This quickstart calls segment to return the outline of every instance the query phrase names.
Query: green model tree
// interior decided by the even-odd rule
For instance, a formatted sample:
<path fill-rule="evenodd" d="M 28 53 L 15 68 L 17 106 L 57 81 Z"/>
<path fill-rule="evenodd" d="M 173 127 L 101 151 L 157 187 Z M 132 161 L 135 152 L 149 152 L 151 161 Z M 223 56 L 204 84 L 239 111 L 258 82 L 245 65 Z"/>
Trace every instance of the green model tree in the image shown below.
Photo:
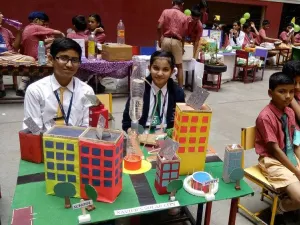
<path fill-rule="evenodd" d="M 96 190 L 95 189 L 92 185 L 87 184 L 86 186 L 85 184 L 85 191 L 87 196 L 92 200 L 93 200 L 93 202 L 97 201 L 97 199 L 98 195 Z M 86 210 L 91 211 L 97 208 L 93 205 L 95 204 L 87 206 Z"/>
<path fill-rule="evenodd" d="M 71 204 L 70 197 L 74 197 L 76 195 L 76 191 L 75 187 L 72 183 L 64 182 L 63 183 L 59 183 L 55 185 L 54 190 L 55 195 L 62 198 L 65 198 L 65 208 L 71 208 Z"/>

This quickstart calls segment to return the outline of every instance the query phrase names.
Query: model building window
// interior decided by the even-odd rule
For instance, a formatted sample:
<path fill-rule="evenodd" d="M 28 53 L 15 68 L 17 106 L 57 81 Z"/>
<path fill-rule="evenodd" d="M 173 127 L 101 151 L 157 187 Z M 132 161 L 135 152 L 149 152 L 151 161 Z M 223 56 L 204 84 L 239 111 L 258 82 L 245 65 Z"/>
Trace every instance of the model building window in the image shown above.
<path fill-rule="evenodd" d="M 179 163 L 176 163 L 172 164 L 172 170 L 178 170 L 179 168 Z"/>
<path fill-rule="evenodd" d="M 107 178 L 112 178 L 112 172 L 110 171 L 104 171 L 104 177 Z"/>
<path fill-rule="evenodd" d="M 89 164 L 89 158 L 85 157 L 81 157 L 81 163 L 84 164 Z"/>
<path fill-rule="evenodd" d="M 87 154 L 89 154 L 89 148 L 87 147 L 82 147 L 82 153 Z"/>
<path fill-rule="evenodd" d="M 104 187 L 112 187 L 112 181 L 108 180 L 105 180 L 104 183 Z"/>
<path fill-rule="evenodd" d="M 118 146 L 116 149 L 116 154 L 119 154 L 120 148 Z"/>
<path fill-rule="evenodd" d="M 69 161 L 74 161 L 75 157 L 74 158 L 74 154 L 67 154 L 66 156 L 66 160 Z"/>
<path fill-rule="evenodd" d="M 115 185 L 117 185 L 119 181 L 118 176 L 115 180 Z"/>
<path fill-rule="evenodd" d="M 178 172 L 172 172 L 171 174 L 171 178 L 174 179 L 176 179 L 178 176 Z"/>
<path fill-rule="evenodd" d="M 107 157 L 112 157 L 113 155 L 113 151 L 111 150 L 104 150 L 104 156 Z"/>
<path fill-rule="evenodd" d="M 162 186 L 165 187 L 169 184 L 169 180 L 164 181 L 166 180 L 162 181 Z"/>
<path fill-rule="evenodd" d="M 112 168 L 112 162 L 107 160 L 105 160 L 104 163 L 104 167 L 108 168 Z"/>
<path fill-rule="evenodd" d="M 82 170 L 82 174 L 87 175 L 89 175 L 89 169 L 87 168 L 82 167 L 81 172 Z"/>
<path fill-rule="evenodd" d="M 89 184 L 89 179 L 87 178 L 82 178 L 82 184 Z"/>
<path fill-rule="evenodd" d="M 58 163 L 57 166 L 57 170 L 64 170 L 64 164 L 60 163 Z"/>
<path fill-rule="evenodd" d="M 58 142 L 56 144 L 56 149 L 60 150 L 64 150 L 64 143 Z"/>
<path fill-rule="evenodd" d="M 95 156 L 100 156 L 100 149 L 96 148 L 93 148 L 92 150 L 92 154 Z"/>
<path fill-rule="evenodd" d="M 117 176 L 119 172 L 119 170 L 117 168 L 115 171 L 115 176 Z"/>
<path fill-rule="evenodd" d="M 53 141 L 45 141 L 45 147 L 48 148 L 53 148 L 54 146 Z"/>
<path fill-rule="evenodd" d="M 57 176 L 57 180 L 60 181 L 66 181 L 66 175 L 62 174 L 58 174 Z"/>
<path fill-rule="evenodd" d="M 47 172 L 47 179 L 50 180 L 55 180 L 55 174 L 53 173 Z"/>
<path fill-rule="evenodd" d="M 115 161 L 115 165 L 117 166 L 119 162 L 119 158 L 118 157 Z"/>
<path fill-rule="evenodd" d="M 56 160 L 64 161 L 64 154 L 62 153 L 57 152 L 56 155 Z"/>
<path fill-rule="evenodd" d="M 161 178 L 165 179 L 169 179 L 170 177 L 170 173 L 168 172 L 164 173 L 163 172 L 163 177 Z"/>
<path fill-rule="evenodd" d="M 74 165 L 70 164 L 67 164 L 67 171 L 72 172 L 74 172 Z"/>
<path fill-rule="evenodd" d="M 164 164 L 163 169 L 163 171 L 170 171 L 170 164 Z"/>
<path fill-rule="evenodd" d="M 68 175 L 68 182 L 76 183 L 76 176 L 74 175 Z"/>
<path fill-rule="evenodd" d="M 72 144 L 67 144 L 67 150 L 70 151 L 74 151 L 74 145 Z"/>
<path fill-rule="evenodd" d="M 96 166 L 100 166 L 100 160 L 98 159 L 92 159 L 92 165 Z"/>
<path fill-rule="evenodd" d="M 92 181 L 92 185 L 95 186 L 100 186 L 100 180 L 93 179 Z"/>
<path fill-rule="evenodd" d="M 47 162 L 47 168 L 51 170 L 54 170 L 54 163 L 52 162 Z"/>
<path fill-rule="evenodd" d="M 100 176 L 100 170 L 95 169 L 94 168 L 92 172 L 93 174 L 91 175 L 96 176 Z"/>
<path fill-rule="evenodd" d="M 52 152 L 47 151 L 46 154 L 46 158 L 50 159 L 54 159 L 54 153 Z"/>

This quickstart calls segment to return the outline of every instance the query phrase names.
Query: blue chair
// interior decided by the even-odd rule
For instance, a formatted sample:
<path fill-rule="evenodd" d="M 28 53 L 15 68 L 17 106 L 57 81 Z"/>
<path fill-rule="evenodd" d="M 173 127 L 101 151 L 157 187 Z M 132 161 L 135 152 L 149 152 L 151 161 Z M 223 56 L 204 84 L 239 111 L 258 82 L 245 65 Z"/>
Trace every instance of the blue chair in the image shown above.
<path fill-rule="evenodd" d="M 151 55 L 156 51 L 156 47 L 140 47 L 140 55 Z"/>
<path fill-rule="evenodd" d="M 300 60 L 300 48 L 294 47 L 292 49 L 292 60 Z"/>
<path fill-rule="evenodd" d="M 269 50 L 265 49 L 256 48 L 256 50 L 254 56 L 256 57 L 260 57 L 263 61 L 264 59 L 264 64 L 261 68 L 262 72 L 262 75 L 261 80 L 263 80 L 265 68 L 266 68 L 266 63 L 268 55 L 268 51 Z"/>

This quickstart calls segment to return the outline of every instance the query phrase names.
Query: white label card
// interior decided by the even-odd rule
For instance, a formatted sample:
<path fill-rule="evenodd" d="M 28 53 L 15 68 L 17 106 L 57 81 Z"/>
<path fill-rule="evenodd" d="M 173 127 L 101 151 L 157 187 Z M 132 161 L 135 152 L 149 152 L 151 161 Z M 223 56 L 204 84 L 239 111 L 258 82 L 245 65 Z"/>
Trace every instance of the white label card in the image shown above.
<path fill-rule="evenodd" d="M 77 209 L 84 208 L 90 205 L 93 205 L 93 201 L 92 200 L 89 200 L 85 201 L 75 204 L 72 205 L 72 209 L 74 210 Z"/>
<path fill-rule="evenodd" d="M 158 204 L 149 205 L 133 208 L 119 210 L 115 210 L 114 213 L 117 216 L 127 215 L 131 214 L 135 214 L 143 212 L 152 211 L 161 210 L 170 208 L 179 207 L 180 205 L 178 201 L 173 201 L 175 202 L 169 202 Z"/>
<path fill-rule="evenodd" d="M 106 119 L 100 114 L 98 121 L 96 132 L 97 138 L 100 140 L 102 140 L 103 129 L 104 129 L 106 123 Z"/>

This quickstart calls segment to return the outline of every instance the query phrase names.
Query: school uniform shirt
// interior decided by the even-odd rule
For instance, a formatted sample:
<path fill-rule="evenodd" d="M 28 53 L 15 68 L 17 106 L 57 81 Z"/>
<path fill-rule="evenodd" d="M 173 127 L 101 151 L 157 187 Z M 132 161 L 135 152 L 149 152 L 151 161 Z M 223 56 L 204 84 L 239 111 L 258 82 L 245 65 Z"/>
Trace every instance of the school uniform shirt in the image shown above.
<path fill-rule="evenodd" d="M 295 43 L 300 43 L 300 33 L 299 33 L 295 35 L 294 39 Z"/>
<path fill-rule="evenodd" d="M 253 32 L 251 32 L 248 34 L 245 33 L 245 36 L 244 41 L 242 46 L 243 48 L 248 45 L 249 45 L 251 41 L 254 41 L 254 37 Z"/>
<path fill-rule="evenodd" d="M 32 24 L 27 25 L 24 30 L 22 34 L 22 40 L 23 54 L 26 55 L 30 56 L 36 59 L 38 58 L 38 47 L 39 41 L 44 41 L 49 35 L 53 35 L 54 31 L 53 29 L 47 28 L 40 25 L 35 24 L 31 23 Z"/>
<path fill-rule="evenodd" d="M 41 129 L 45 126 L 46 130 L 51 128 L 51 122 L 53 118 L 57 118 L 57 113 L 59 105 L 55 95 L 53 91 L 58 91 L 58 96 L 60 96 L 59 88 L 61 87 L 54 75 L 50 75 L 30 85 L 29 86 L 26 91 L 24 103 L 24 120 L 30 117 L 35 121 Z M 87 127 L 89 124 L 89 108 L 91 105 L 89 101 L 85 96 L 85 94 L 93 95 L 94 93 L 93 89 L 85 83 L 74 76 L 72 80 L 67 86 L 63 94 L 63 109 L 67 115 L 68 111 L 72 94 L 73 92 L 73 98 L 69 121 L 69 126 L 78 126 Z M 27 127 L 23 122 L 23 130 Z"/>
<path fill-rule="evenodd" d="M 259 46 L 263 43 L 265 38 L 266 38 L 266 32 L 262 27 L 259 31 L 259 34 L 256 38 L 255 44 Z"/>
<path fill-rule="evenodd" d="M 162 91 L 161 100 L 161 107 L 159 110 L 159 115 L 163 114 L 162 123 L 162 124 L 166 125 L 166 120 L 168 101 L 168 94 L 167 83 L 164 87 L 160 89 L 159 89 L 152 81 L 152 85 L 150 96 L 150 101 L 148 117 L 147 121 L 146 126 L 150 126 L 151 121 L 153 113 L 154 107 L 155 109 L 156 97 L 159 91 L 160 90 Z M 165 107 L 162 106 L 165 105 Z M 161 111 L 164 110 L 163 112 Z"/>
<path fill-rule="evenodd" d="M 245 37 L 245 33 L 242 31 L 240 31 L 238 37 L 234 40 L 233 36 L 230 35 L 230 45 L 233 46 L 242 46 L 244 42 Z"/>
<path fill-rule="evenodd" d="M 67 34 L 67 38 L 74 39 L 85 39 L 83 40 L 88 41 L 88 35 L 84 32 L 78 32 L 74 33 L 69 33 Z"/>
<path fill-rule="evenodd" d="M 15 40 L 15 38 L 11 31 L 5 28 L 0 26 L 0 33 L 2 36 L 5 42 L 7 50 L 10 51 L 14 51 L 13 44 Z"/>
<path fill-rule="evenodd" d="M 159 19 L 158 23 L 162 25 L 163 36 L 166 37 L 173 38 L 171 37 L 181 40 L 186 36 L 188 24 L 187 17 L 181 10 L 179 6 L 175 6 L 170 9 L 165 9 Z"/>
<path fill-rule="evenodd" d="M 284 31 L 280 34 L 279 38 L 281 38 L 279 39 L 285 42 L 287 41 L 290 36 L 289 36 L 288 32 Z M 291 44 L 292 40 L 291 38 L 290 41 L 286 44 Z"/>
<path fill-rule="evenodd" d="M 188 17 L 188 27 L 187 36 L 189 37 L 189 41 L 192 42 L 198 42 L 202 36 L 203 32 L 203 26 L 200 20 L 193 20 L 192 17 Z"/>
<path fill-rule="evenodd" d="M 106 36 L 104 32 L 100 33 L 98 31 L 95 35 L 96 42 L 99 43 L 104 44 L 106 39 Z M 88 30 L 84 32 L 86 33 L 85 34 L 89 35 L 88 36 L 92 33 Z"/>
<path fill-rule="evenodd" d="M 268 152 L 267 147 L 267 143 L 272 142 L 277 143 L 280 149 L 284 151 L 285 147 L 285 136 L 282 123 L 281 118 L 283 114 L 271 101 L 270 104 L 265 107 L 261 112 L 258 117 L 256 121 L 256 128 L 255 147 L 256 153 L 261 156 L 266 157 L 272 157 L 272 154 Z M 293 143 L 293 137 L 295 129 L 299 130 L 298 126 L 296 122 L 295 115 L 294 111 L 290 107 L 285 107 L 284 112 L 288 118 L 288 125 L 291 143 Z"/>
<path fill-rule="evenodd" d="M 165 108 L 165 120 L 164 124 L 166 124 L 166 129 L 172 128 L 174 125 L 175 111 L 177 102 L 185 102 L 184 93 L 182 89 L 177 84 L 176 85 L 171 77 L 169 79 L 166 86 L 167 90 L 167 100 Z M 139 124 L 145 128 L 150 125 L 149 117 L 153 110 L 154 100 L 153 98 L 151 104 L 151 95 L 153 95 L 153 91 L 151 89 L 152 85 L 151 86 L 145 82 L 145 89 L 143 101 L 144 101 L 143 108 L 142 116 L 139 121 Z M 122 129 L 127 132 L 127 131 L 131 126 L 131 119 L 129 115 L 130 101 L 130 97 L 126 104 L 124 112 L 123 111 Z M 152 84 L 152 78 L 151 75 L 146 78 L 148 82 Z M 166 92 L 166 91 L 163 87 L 162 93 Z M 163 105 L 163 99 L 161 103 Z"/>

